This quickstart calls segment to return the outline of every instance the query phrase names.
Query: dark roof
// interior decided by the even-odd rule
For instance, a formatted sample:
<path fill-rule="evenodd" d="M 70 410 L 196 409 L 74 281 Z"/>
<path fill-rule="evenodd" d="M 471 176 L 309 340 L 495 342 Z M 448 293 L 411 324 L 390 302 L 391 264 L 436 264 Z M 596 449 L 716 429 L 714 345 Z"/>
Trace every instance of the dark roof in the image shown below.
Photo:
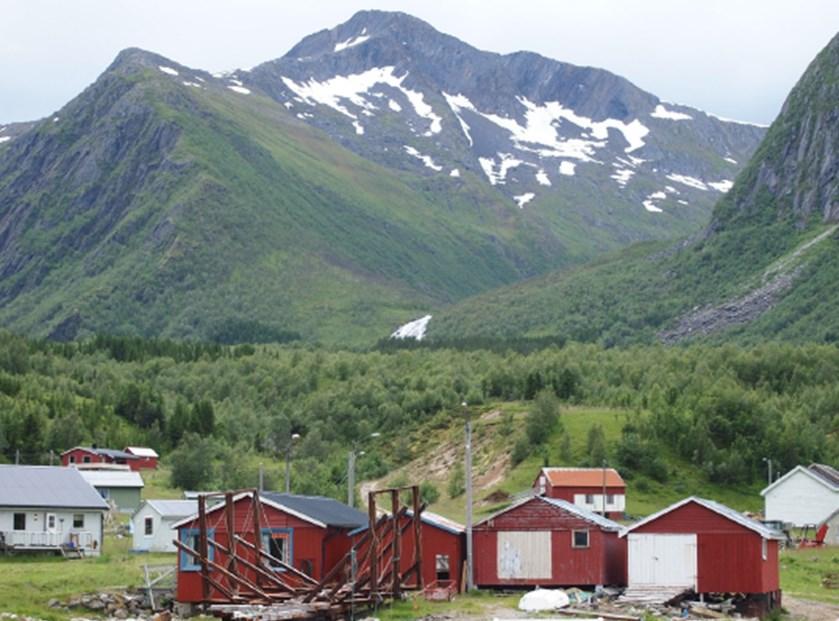
<path fill-rule="evenodd" d="M 331 498 L 316 496 L 308 496 L 271 492 L 262 492 L 261 496 L 275 504 L 283 506 L 294 512 L 301 514 L 328 526 L 344 528 L 356 528 L 368 524 L 368 516 L 362 512 Z"/>
<path fill-rule="evenodd" d="M 814 464 L 816 463 L 810 465 L 808 469 L 814 474 L 834 487 L 839 487 L 839 472 L 831 466 L 823 464 Z"/>
<path fill-rule="evenodd" d="M 76 446 L 61 453 L 61 456 L 76 450 L 81 450 L 113 459 L 120 459 L 133 460 L 138 459 L 138 456 L 123 450 L 93 447 Z"/>
<path fill-rule="evenodd" d="M 0 465 L 0 507 L 53 508 L 65 508 L 107 510 L 108 506 L 99 494 L 81 475 L 77 469 L 64 467 Z"/>

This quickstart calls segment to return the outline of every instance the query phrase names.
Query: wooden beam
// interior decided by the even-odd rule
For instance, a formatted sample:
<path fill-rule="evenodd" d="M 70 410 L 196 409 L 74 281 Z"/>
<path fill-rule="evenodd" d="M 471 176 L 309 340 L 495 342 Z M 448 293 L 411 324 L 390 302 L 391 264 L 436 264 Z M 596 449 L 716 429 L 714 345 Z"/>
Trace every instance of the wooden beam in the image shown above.
<path fill-rule="evenodd" d="M 205 558 L 204 560 L 207 564 L 230 580 L 232 580 L 251 589 L 260 596 L 270 601 L 272 597 L 263 591 L 256 585 L 243 577 L 233 574 L 220 564 Z M 194 554 L 196 552 L 181 542 L 177 542 L 178 547 L 186 552 Z M 231 589 L 228 591 L 222 591 L 231 599 L 239 599 L 239 595 Z"/>
<path fill-rule="evenodd" d="M 256 573 L 260 574 L 270 582 L 284 590 L 290 593 L 295 593 L 296 591 L 293 587 L 284 583 L 275 575 L 261 567 L 252 563 L 248 560 L 242 557 L 237 557 L 238 562 L 249 569 L 253 570 Z M 232 553 L 226 547 L 219 543 L 212 540 L 208 543 L 223 553 L 227 554 Z"/>
<path fill-rule="evenodd" d="M 416 570 L 417 586 L 421 591 L 424 587 L 422 568 L 422 562 L 423 558 L 422 551 L 422 529 L 421 514 L 424 507 L 420 506 L 421 500 L 418 486 L 412 487 L 412 504 L 413 516 L 414 538 L 414 563 Z"/>
<path fill-rule="evenodd" d="M 202 582 L 202 603 L 206 609 L 209 600 L 210 593 L 209 570 L 207 562 L 208 553 L 207 536 L 206 500 L 203 494 L 198 494 L 199 532 L 199 547 L 198 551 L 200 555 L 198 558 L 200 563 Z"/>
<path fill-rule="evenodd" d="M 371 535 L 371 548 L 372 552 L 370 562 L 370 571 L 371 597 L 377 597 L 376 591 L 378 583 L 378 537 L 376 531 L 377 520 L 376 517 L 376 508 L 375 491 L 370 491 L 368 495 L 368 507 L 369 527 Z"/>
<path fill-rule="evenodd" d="M 400 574 L 401 553 L 400 500 L 398 490 L 391 490 L 391 511 L 393 519 L 392 554 L 392 566 L 391 570 L 392 578 L 392 582 L 391 591 L 398 597 L 400 590 L 399 578 Z"/>
<path fill-rule="evenodd" d="M 258 552 L 258 556 L 278 565 L 293 575 L 310 584 L 314 585 L 319 584 L 312 577 L 298 570 L 292 566 L 266 552 L 260 548 L 257 548 L 251 543 L 239 536 L 236 536 L 237 541 L 247 548 Z"/>
<path fill-rule="evenodd" d="M 259 494 L 259 490 L 252 490 L 252 505 L 254 540 L 253 548 L 256 552 L 255 557 L 255 561 L 258 565 L 260 558 L 260 553 L 262 544 L 261 521 L 261 506 Z M 260 576 L 256 575 L 256 582 L 260 586 Z M 244 542 L 244 539 L 234 535 L 234 538 Z"/>
<path fill-rule="evenodd" d="M 234 498 L 232 492 L 227 492 L 225 496 L 225 512 L 228 546 L 231 548 L 227 555 L 228 557 L 227 569 L 232 574 L 237 574 L 235 547 L 235 531 Z M 236 586 L 230 585 L 234 595 L 238 594 L 238 584 Z"/>

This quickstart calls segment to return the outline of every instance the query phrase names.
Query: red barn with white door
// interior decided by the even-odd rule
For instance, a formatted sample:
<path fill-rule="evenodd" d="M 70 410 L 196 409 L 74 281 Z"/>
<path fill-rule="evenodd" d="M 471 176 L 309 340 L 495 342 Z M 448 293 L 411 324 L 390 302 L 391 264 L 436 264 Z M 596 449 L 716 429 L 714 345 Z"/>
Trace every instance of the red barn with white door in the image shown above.
<path fill-rule="evenodd" d="M 699 593 L 740 593 L 765 596 L 763 598 L 769 609 L 780 603 L 778 545 L 781 535 L 732 509 L 716 502 L 695 497 L 689 497 L 629 527 L 620 535 L 628 542 L 628 587 L 677 587 L 690 588 Z"/>
<path fill-rule="evenodd" d="M 139 447 L 129 446 L 124 449 L 125 452 L 137 458 L 128 462 L 132 470 L 155 469 L 158 467 L 159 457 L 158 453 L 153 449 L 148 447 Z"/>
<path fill-rule="evenodd" d="M 620 525 L 602 516 L 579 507 L 568 501 L 537 496 L 518 503 L 476 524 L 473 528 L 474 579 L 478 586 L 492 587 L 513 586 L 588 586 L 625 584 L 625 541 L 619 538 Z"/>
<path fill-rule="evenodd" d="M 264 492 L 260 494 L 262 549 L 318 581 L 342 560 L 351 547 L 350 532 L 369 521 L 366 515 L 333 499 L 322 497 Z M 198 603 L 203 600 L 202 581 L 199 562 L 190 554 L 180 550 L 178 558 L 176 601 L 183 603 Z M 238 495 L 234 502 L 234 526 L 236 534 L 253 544 L 254 529 L 252 493 Z M 232 538 L 228 536 L 224 502 L 207 510 L 208 538 L 226 547 Z M 199 521 L 196 515 L 174 524 L 179 541 L 194 549 L 198 550 Z M 228 560 L 221 551 L 209 545 L 209 556 L 215 563 L 225 566 Z M 238 555 L 254 563 L 254 553 L 241 546 L 236 550 Z M 224 599 L 222 595 L 211 588 L 210 599 Z M 256 574 L 241 571 L 250 581 L 256 581 Z M 211 577 L 222 582 L 217 570 L 210 570 Z"/>
<path fill-rule="evenodd" d="M 590 468 L 544 467 L 540 471 L 533 485 L 535 495 L 565 500 L 589 511 L 602 513 L 605 509 L 606 517 L 617 520 L 624 515 L 626 504 L 626 484 L 618 472 L 612 468 Z"/>

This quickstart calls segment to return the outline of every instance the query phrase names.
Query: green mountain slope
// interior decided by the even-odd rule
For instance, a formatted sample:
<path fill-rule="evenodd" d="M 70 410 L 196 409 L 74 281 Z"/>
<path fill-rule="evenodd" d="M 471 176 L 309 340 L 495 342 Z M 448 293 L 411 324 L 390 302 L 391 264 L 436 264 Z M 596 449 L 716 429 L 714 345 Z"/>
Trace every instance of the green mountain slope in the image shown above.
<path fill-rule="evenodd" d="M 563 263 L 590 256 L 598 242 L 584 242 L 578 228 L 562 234 L 545 217 L 523 215 L 468 174 L 456 179 L 431 180 L 385 169 L 336 145 L 324 134 L 298 121 L 282 106 L 256 92 L 237 92 L 209 75 L 138 50 L 128 50 L 77 100 L 0 150 L 0 321 L 16 330 L 67 339 L 95 331 L 213 338 L 220 329 L 228 334 L 240 323 L 247 339 L 272 338 L 281 330 L 299 331 L 304 337 L 353 342 L 380 334 L 420 308 L 444 304 Z"/>
<path fill-rule="evenodd" d="M 655 341 L 676 342 L 699 337 L 712 340 L 756 341 L 767 337 L 800 341 L 834 341 L 839 339 L 839 316 L 834 312 L 839 300 L 834 285 L 839 274 L 839 241 L 834 223 L 839 216 L 839 35 L 814 60 L 788 98 L 778 119 L 730 192 L 717 205 L 710 225 L 704 233 L 674 244 L 642 244 L 570 272 L 555 273 L 462 302 L 433 317 L 427 332 L 432 339 L 552 337 L 617 344 Z"/>

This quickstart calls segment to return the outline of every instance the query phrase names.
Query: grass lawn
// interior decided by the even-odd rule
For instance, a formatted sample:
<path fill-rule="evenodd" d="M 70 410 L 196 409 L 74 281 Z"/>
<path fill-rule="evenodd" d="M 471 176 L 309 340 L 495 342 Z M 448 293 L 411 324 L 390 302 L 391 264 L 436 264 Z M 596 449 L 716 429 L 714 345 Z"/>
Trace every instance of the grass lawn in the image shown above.
<path fill-rule="evenodd" d="M 814 600 L 835 604 L 839 604 L 839 590 L 826 588 L 822 585 L 822 581 L 828 573 L 839 577 L 839 548 L 835 547 L 816 548 L 784 551 L 781 555 L 781 586 L 784 593 L 798 598 Z"/>
<path fill-rule="evenodd" d="M 490 591 L 481 591 L 476 593 L 459 595 L 451 602 L 430 602 L 421 597 L 413 597 L 405 601 L 397 602 L 392 605 L 381 609 L 371 615 L 383 621 L 408 621 L 433 615 L 446 614 L 468 615 L 477 618 L 489 619 L 498 614 L 500 609 L 511 609 L 516 607 L 521 595 L 497 594 Z"/>
<path fill-rule="evenodd" d="M 143 585 L 143 564 L 162 565 L 177 563 L 175 554 L 134 554 L 129 551 L 131 544 L 131 538 L 106 537 L 104 551 L 100 557 L 77 560 L 67 560 L 60 557 L 0 557 L 0 611 L 33 616 L 52 621 L 61 621 L 80 615 L 79 611 L 72 612 L 48 608 L 47 603 L 52 599 L 66 600 L 82 593 L 123 589 Z"/>

